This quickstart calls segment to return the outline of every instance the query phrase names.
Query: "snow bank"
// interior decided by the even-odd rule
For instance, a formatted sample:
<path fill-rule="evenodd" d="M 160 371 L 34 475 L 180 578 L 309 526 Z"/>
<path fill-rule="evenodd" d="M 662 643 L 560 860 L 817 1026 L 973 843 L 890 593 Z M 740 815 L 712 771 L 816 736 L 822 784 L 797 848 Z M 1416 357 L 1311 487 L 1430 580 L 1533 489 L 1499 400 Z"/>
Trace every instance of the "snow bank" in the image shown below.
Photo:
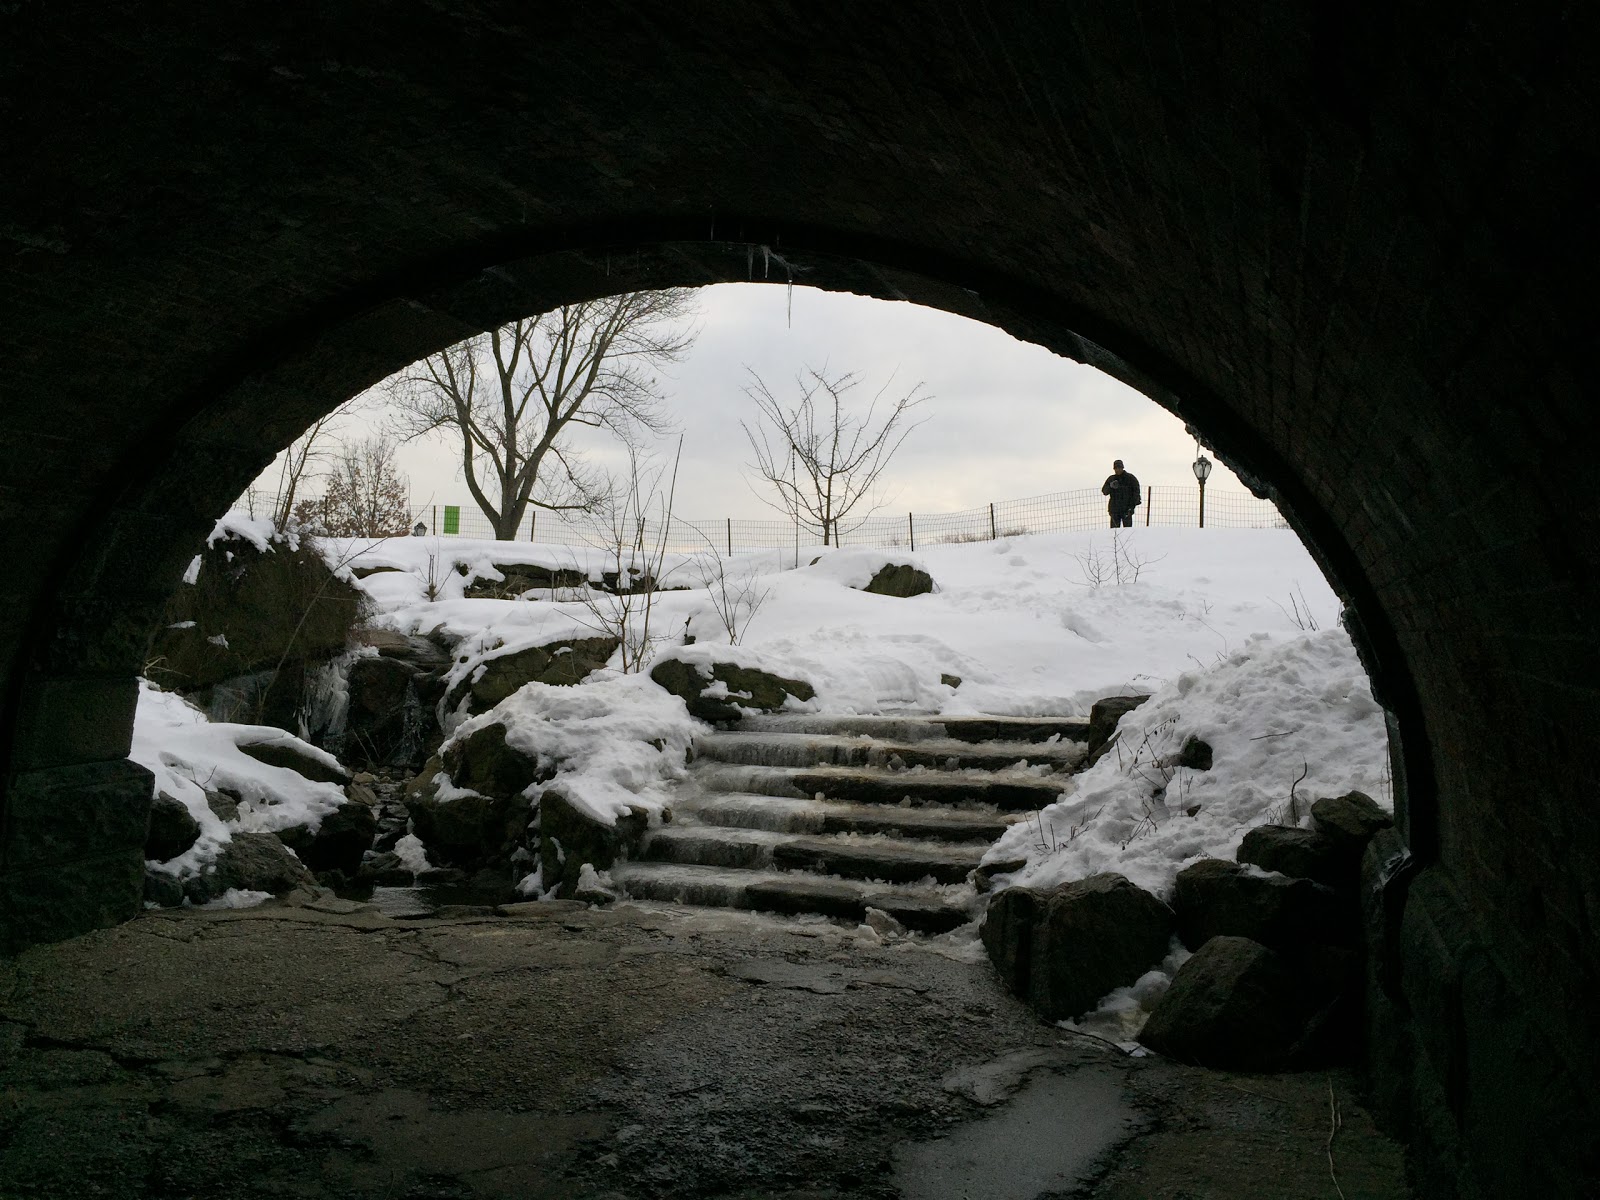
<path fill-rule="evenodd" d="M 1388 808 L 1386 723 L 1346 633 L 1335 628 L 1280 641 L 1259 633 L 1211 667 L 1183 673 L 1122 719 L 1118 746 L 1076 779 L 1072 793 L 1009 831 L 986 855 L 987 862 L 1027 859 L 1026 868 L 998 880 L 1002 886 L 1023 885 L 1046 888 L 1104 871 L 1118 871 L 1140 886 L 1166 896 L 1178 870 L 1204 856 L 1232 859 L 1247 829 L 1266 822 L 1294 823 L 1288 805 L 1292 789 L 1299 800 L 1299 822 L 1309 824 L 1309 802 L 1360 789 Z M 1213 746 L 1214 766 L 1205 771 L 1169 765 L 1191 734 Z"/>
<path fill-rule="evenodd" d="M 153 867 L 183 879 L 197 874 L 203 864 L 213 861 L 234 832 L 274 832 L 301 824 L 315 832 L 324 816 L 346 801 L 343 790 L 335 784 L 310 781 L 291 769 L 267 765 L 243 753 L 238 747 L 268 741 L 286 742 L 308 757 L 336 766 L 334 757 L 276 727 L 208 722 L 203 713 L 179 697 L 141 679 L 130 758 L 153 772 L 155 794 L 163 793 L 183 803 L 200 826 L 200 838 L 184 855 Z M 228 791 L 239 796 L 238 817 L 225 822 L 209 808 L 206 791 Z"/>
<path fill-rule="evenodd" d="M 460 742 L 484 726 L 497 723 L 506 726 L 506 744 L 535 761 L 542 771 L 556 772 L 546 783 L 532 785 L 527 794 L 537 798 L 548 787 L 559 787 L 577 808 L 608 825 L 631 808 L 644 807 L 655 824 L 669 800 L 669 785 L 683 776 L 687 753 L 697 726 L 681 699 L 662 690 L 645 676 L 598 672 L 576 686 L 527 685 L 493 709 L 462 724 L 450 738 Z"/>

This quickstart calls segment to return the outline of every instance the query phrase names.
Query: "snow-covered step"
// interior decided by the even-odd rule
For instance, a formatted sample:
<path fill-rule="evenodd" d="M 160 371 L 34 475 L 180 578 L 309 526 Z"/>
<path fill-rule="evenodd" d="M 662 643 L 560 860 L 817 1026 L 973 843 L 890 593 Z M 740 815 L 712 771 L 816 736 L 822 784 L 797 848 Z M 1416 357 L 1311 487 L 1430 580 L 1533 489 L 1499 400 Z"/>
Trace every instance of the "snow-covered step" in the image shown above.
<path fill-rule="evenodd" d="M 888 835 L 892 837 L 992 843 L 1023 816 L 976 807 L 952 809 L 890 805 L 861 805 L 826 802 L 805 798 L 719 793 L 679 802 L 676 809 L 680 816 L 723 827 L 791 833 L 822 834 L 847 833 Z"/>
<path fill-rule="evenodd" d="M 1046 765 L 1057 771 L 1076 769 L 1084 757 L 1085 746 L 1079 741 L 978 743 L 949 738 L 929 738 L 916 741 L 882 741 L 857 735 L 792 732 L 719 732 L 699 735 L 693 744 L 697 760 L 796 767 L 838 766 L 898 769 L 921 767 L 950 771 L 972 769 L 999 771 L 1022 765 Z"/>
<path fill-rule="evenodd" d="M 954 844 L 940 842 L 903 840 L 886 837 L 811 836 L 699 825 L 673 825 L 652 832 L 646 840 L 641 857 L 646 860 L 745 869 L 801 870 L 854 879 L 879 880 L 890 883 L 915 883 L 928 878 L 939 884 L 961 884 L 978 865 L 988 845 L 980 843 Z"/>
<path fill-rule="evenodd" d="M 937 889 L 896 887 L 838 878 L 654 862 L 628 862 L 615 865 L 610 872 L 611 880 L 631 898 L 670 903 L 749 910 L 790 915 L 817 914 L 861 923 L 869 907 L 889 913 L 909 929 L 940 934 L 975 919 L 962 896 L 950 897 Z"/>
<path fill-rule="evenodd" d="M 947 739 L 969 742 L 1049 742 L 1053 737 L 1062 741 L 1085 742 L 1088 738 L 1088 718 L 1047 716 L 1034 717 L 881 715 L 774 714 L 747 716 L 734 727 L 737 731 L 862 736 L 889 741 L 906 742 Z"/>
<path fill-rule="evenodd" d="M 1070 780 L 1021 772 L 983 772 L 963 773 L 920 770 L 890 771 L 850 768 L 794 768 L 715 763 L 697 765 L 694 779 L 703 790 L 814 798 L 860 804 L 984 805 L 1010 812 L 1037 810 L 1057 800 L 1071 785 Z"/>

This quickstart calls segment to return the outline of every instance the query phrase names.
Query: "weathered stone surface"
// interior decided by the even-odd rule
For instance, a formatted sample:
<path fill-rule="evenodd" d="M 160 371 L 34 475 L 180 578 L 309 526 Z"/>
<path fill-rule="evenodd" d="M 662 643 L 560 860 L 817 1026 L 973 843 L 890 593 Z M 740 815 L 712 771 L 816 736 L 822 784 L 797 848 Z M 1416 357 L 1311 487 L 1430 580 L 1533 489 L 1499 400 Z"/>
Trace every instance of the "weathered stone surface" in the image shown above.
<path fill-rule="evenodd" d="M 455 713 L 466 698 L 466 713 L 473 715 L 484 713 L 528 683 L 563 685 L 575 684 L 606 663 L 619 644 L 613 637 L 567 639 L 485 659 L 480 673 L 476 669 L 452 688 L 445 702 L 446 711 Z"/>
<path fill-rule="evenodd" d="M 772 712 L 782 708 L 791 696 L 802 701 L 813 699 L 814 688 L 806 681 L 782 677 L 762 670 L 724 662 L 711 663 L 711 678 L 702 675 L 697 665 L 674 658 L 665 658 L 651 670 L 651 678 L 660 686 L 684 699 L 692 715 L 710 722 L 738 720 L 741 708 Z M 715 683 L 726 685 L 728 696 L 707 696 L 703 693 Z"/>
<path fill-rule="evenodd" d="M 107 855 L 124 850 L 136 851 L 142 863 L 154 782 L 149 770 L 128 759 L 118 760 L 20 773 L 0 782 L 3 795 L 6 834 L 5 861 L 9 870 Z"/>
<path fill-rule="evenodd" d="M 372 846 L 377 827 L 376 815 L 372 807 L 356 801 L 347 801 L 332 812 L 324 815 L 314 834 L 303 825 L 280 831 L 279 838 L 296 853 L 304 864 L 313 872 L 340 871 L 353 878 L 360 869 L 364 853 Z"/>
<path fill-rule="evenodd" d="M 992 934 L 987 916 L 980 934 L 1003 979 L 1042 1016 L 1050 1020 L 1076 1017 L 1094 1008 L 1099 1000 L 1113 989 L 1133 983 L 1167 954 L 1173 927 L 1173 912 L 1159 900 L 1116 873 L 1102 873 L 1064 886 L 1051 893 L 1005 900 L 1015 889 L 1009 889 L 991 901 L 990 908 L 1001 905 Z"/>
<path fill-rule="evenodd" d="M 13 955 L 26 946 L 60 940 L 130 920 L 142 910 L 144 863 L 142 848 L 135 847 L 103 855 L 0 874 L 0 955 Z"/>
<path fill-rule="evenodd" d="M 235 833 L 229 843 L 222 848 L 215 863 L 207 866 L 201 874 L 186 881 L 184 887 L 185 896 L 196 904 L 205 903 L 222 895 L 230 889 L 268 892 L 278 896 L 299 887 L 316 887 L 316 881 L 304 864 L 290 852 L 280 839 L 271 833 Z"/>
<path fill-rule="evenodd" d="M 156 904 L 162 907 L 176 907 L 182 904 L 184 897 L 183 883 L 174 876 L 160 871 L 146 870 L 144 877 L 143 897 L 146 902 Z"/>
<path fill-rule="evenodd" d="M 1320 798 L 1312 805 L 1311 812 L 1317 831 L 1332 843 L 1341 854 L 1358 859 L 1373 836 L 1394 824 L 1393 818 L 1370 797 L 1360 791 L 1352 791 L 1341 796 Z"/>
<path fill-rule="evenodd" d="M 648 827 L 648 817 L 644 810 L 636 809 L 619 817 L 614 825 L 603 824 L 578 808 L 555 786 L 542 793 L 539 806 L 540 861 L 545 889 L 558 886 L 560 898 L 573 898 L 582 867 L 586 862 L 599 870 L 606 870 L 618 860 L 636 854 Z"/>
<path fill-rule="evenodd" d="M 1307 879 L 1257 874 L 1234 862 L 1206 858 L 1180 871 L 1175 882 L 1173 905 L 1179 937 L 1193 951 L 1215 936 L 1245 937 L 1275 949 L 1290 949 L 1308 942 L 1352 942 L 1358 935 L 1349 906 L 1331 889 Z"/>
<path fill-rule="evenodd" d="M 347 761 L 372 765 L 413 766 L 440 739 L 436 704 L 444 692 L 442 676 L 424 670 L 398 657 L 381 656 L 357 659 L 350 667 L 343 749 Z"/>
<path fill-rule="evenodd" d="M 485 865 L 509 861 L 512 854 L 526 842 L 532 802 L 519 794 L 465 796 L 448 801 L 439 801 L 432 788 L 425 784 L 408 793 L 406 801 L 414 833 L 423 842 L 430 862 L 439 865 L 476 869 Z"/>
<path fill-rule="evenodd" d="M 1088 739 L 1086 747 L 1086 766 L 1094 763 L 1106 752 L 1121 717 L 1149 700 L 1149 695 L 1105 697 L 1092 705 L 1090 714 Z"/>
<path fill-rule="evenodd" d="M 331 766 L 315 756 L 306 752 L 293 742 L 274 740 L 243 744 L 238 747 L 241 752 L 265 764 L 292 770 L 309 780 L 343 785 L 350 781 L 350 773 L 342 767 Z"/>
<path fill-rule="evenodd" d="M 1211 938 L 1181 967 L 1145 1025 L 1139 1040 L 1147 1046 L 1176 1059 L 1211 1068 L 1274 1071 L 1315 1064 L 1326 1053 L 1328 1033 L 1352 978 L 1353 957 L 1331 948 L 1293 958 L 1245 938 L 1222 936 Z"/>
<path fill-rule="evenodd" d="M 1032 968 L 1035 928 L 1039 924 L 1048 897 L 1045 893 L 1026 887 L 1012 887 L 1001 891 L 990 900 L 980 930 L 980 937 L 1003 985 L 1013 994 L 1026 997 Z"/>
<path fill-rule="evenodd" d="M 507 797 L 519 794 L 532 784 L 549 777 L 549 772 L 540 769 L 535 762 L 506 743 L 506 726 L 497 722 L 485 725 L 466 737 L 452 742 L 442 751 L 441 764 L 456 785 L 494 796 Z"/>
<path fill-rule="evenodd" d="M 200 826 L 183 803 L 163 793 L 157 795 L 151 805 L 149 830 L 145 839 L 144 852 L 147 860 L 165 862 L 186 852 L 200 836 Z"/>
<path fill-rule="evenodd" d="M 1255 827 L 1247 832 L 1236 855 L 1237 862 L 1254 864 L 1264 869 L 1299 878 L 1311 879 L 1335 889 L 1353 885 L 1357 861 L 1341 852 L 1337 844 L 1316 831 L 1292 826 L 1265 825 Z"/>
<path fill-rule="evenodd" d="M 334 576 L 322 559 L 306 542 L 292 550 L 286 542 L 276 541 L 265 554 L 243 539 L 222 539 L 204 550 L 195 584 L 182 586 L 172 596 L 161 624 L 150 637 L 149 661 L 155 663 L 151 678 L 187 693 L 259 671 L 297 671 L 304 663 L 331 659 L 344 648 L 360 610 L 362 597 L 355 588 Z"/>
<path fill-rule="evenodd" d="M 870 593 L 894 597 L 908 598 L 933 592 L 935 588 L 934 581 L 926 571 L 908 564 L 887 564 L 878 570 L 863 590 Z"/>

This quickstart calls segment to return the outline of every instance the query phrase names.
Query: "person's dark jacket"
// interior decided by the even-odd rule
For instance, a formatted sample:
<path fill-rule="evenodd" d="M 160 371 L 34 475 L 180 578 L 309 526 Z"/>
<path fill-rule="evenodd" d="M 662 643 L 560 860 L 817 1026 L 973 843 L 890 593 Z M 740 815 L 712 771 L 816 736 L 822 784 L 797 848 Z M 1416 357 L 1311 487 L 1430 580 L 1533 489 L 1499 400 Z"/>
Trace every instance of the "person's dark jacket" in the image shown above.
<path fill-rule="evenodd" d="M 1109 496 L 1108 513 L 1114 515 L 1129 514 L 1142 503 L 1142 494 L 1139 480 L 1130 472 L 1124 470 L 1120 475 L 1115 473 L 1108 477 L 1102 488 L 1102 494 Z"/>

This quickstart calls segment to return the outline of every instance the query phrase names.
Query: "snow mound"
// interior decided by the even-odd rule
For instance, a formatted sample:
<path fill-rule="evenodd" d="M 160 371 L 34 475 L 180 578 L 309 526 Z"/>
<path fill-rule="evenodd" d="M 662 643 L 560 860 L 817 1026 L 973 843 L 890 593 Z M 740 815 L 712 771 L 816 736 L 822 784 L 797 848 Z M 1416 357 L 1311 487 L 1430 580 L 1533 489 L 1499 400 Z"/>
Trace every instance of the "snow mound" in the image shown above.
<path fill-rule="evenodd" d="M 808 569 L 813 574 L 853 589 L 864 589 L 884 567 L 905 565 L 932 575 L 928 567 L 919 557 L 905 553 L 866 548 L 843 548 L 823 552 L 821 558 Z"/>
<path fill-rule="evenodd" d="M 1246 831 L 1262 823 L 1294 823 L 1288 804 L 1293 791 L 1300 823 L 1308 823 L 1310 801 L 1359 789 L 1390 808 L 1386 724 L 1347 633 L 1336 627 L 1279 642 L 1261 633 L 1208 669 L 1185 672 L 1121 720 L 1118 744 L 1078 778 L 1071 794 L 1008 831 L 985 855 L 988 862 L 1027 859 L 1027 867 L 1002 879 L 1003 884 L 1047 888 L 1105 871 L 1116 871 L 1157 894 L 1168 895 L 1178 870 L 1203 857 L 1233 858 Z M 1190 735 L 1211 744 L 1213 767 L 1206 771 L 1170 765 Z"/>
<path fill-rule="evenodd" d="M 152 867 L 183 879 L 197 874 L 203 865 L 214 860 L 235 832 L 274 832 L 298 825 L 317 830 L 324 816 L 346 802 L 342 788 L 332 783 L 310 781 L 289 768 L 267 765 L 242 752 L 239 747 L 267 741 L 286 742 L 308 757 L 336 765 L 334 757 L 276 727 L 208 722 L 204 714 L 183 699 L 141 679 L 130 758 L 149 769 L 155 777 L 153 794 L 163 793 L 183 803 L 200 827 L 200 837 L 185 855 Z M 207 791 L 227 791 L 239 797 L 237 816 L 225 822 L 213 812 L 206 798 Z"/>
<path fill-rule="evenodd" d="M 463 741 L 480 728 L 497 723 L 506 726 L 506 744 L 554 774 L 547 782 L 530 786 L 529 794 L 537 798 L 546 788 L 557 787 L 578 808 L 606 825 L 633 808 L 645 808 L 654 824 L 669 801 L 669 785 L 683 777 L 688 751 L 698 726 L 679 697 L 669 694 L 643 675 L 598 672 L 574 687 L 529 683 L 493 709 L 460 725 L 450 740 Z"/>

